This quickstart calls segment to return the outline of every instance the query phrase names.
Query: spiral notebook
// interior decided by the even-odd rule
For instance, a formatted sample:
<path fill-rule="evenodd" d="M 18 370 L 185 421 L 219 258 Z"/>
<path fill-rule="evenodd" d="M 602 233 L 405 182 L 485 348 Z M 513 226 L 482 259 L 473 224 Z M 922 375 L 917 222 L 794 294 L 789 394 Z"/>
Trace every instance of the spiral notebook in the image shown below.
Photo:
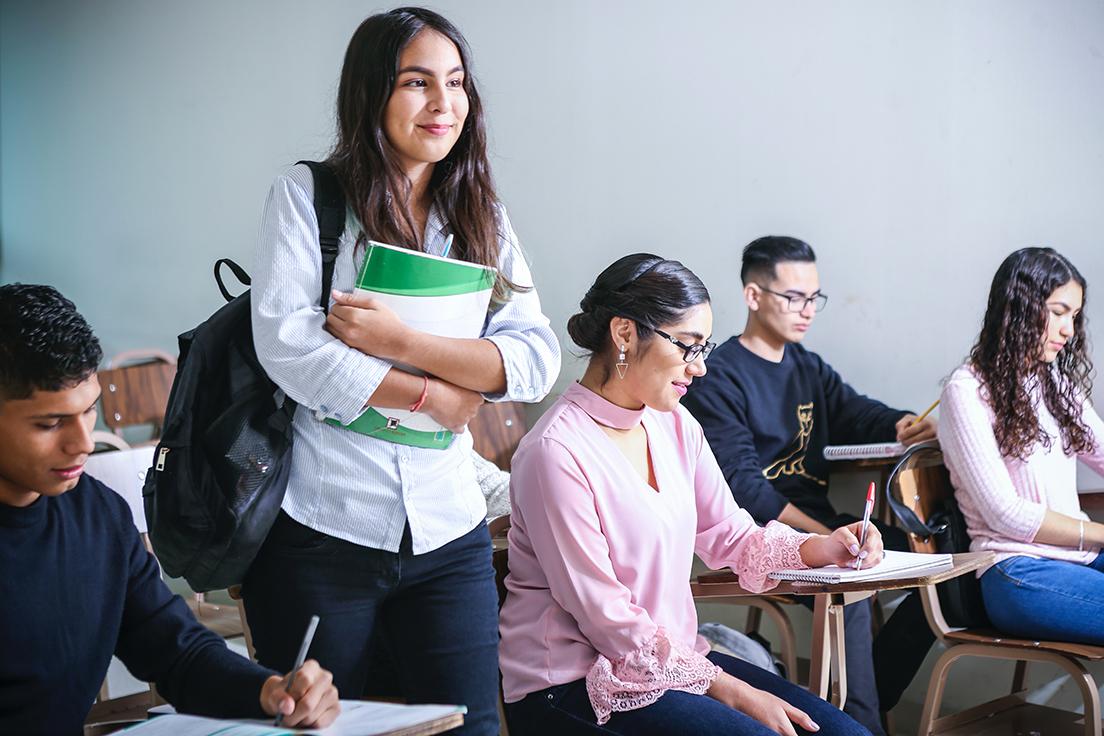
<path fill-rule="evenodd" d="M 901 456 L 906 451 L 906 446 L 898 442 L 862 444 L 854 445 L 828 445 L 823 448 L 823 457 L 828 461 L 841 460 L 852 460 L 886 458 L 893 458 Z"/>
<path fill-rule="evenodd" d="M 936 572 L 952 566 L 952 554 L 926 554 L 885 550 L 883 559 L 877 566 L 858 570 L 848 567 L 830 566 L 808 569 L 779 570 L 768 574 L 771 580 L 831 584 L 877 580 L 891 580 L 918 577 Z"/>

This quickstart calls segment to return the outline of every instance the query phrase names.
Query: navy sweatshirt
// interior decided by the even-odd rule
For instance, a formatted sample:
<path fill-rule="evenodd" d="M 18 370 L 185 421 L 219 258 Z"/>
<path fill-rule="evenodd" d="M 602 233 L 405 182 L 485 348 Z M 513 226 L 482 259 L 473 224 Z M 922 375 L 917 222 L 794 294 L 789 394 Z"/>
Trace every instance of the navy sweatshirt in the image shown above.
<path fill-rule="evenodd" d="M 762 524 L 777 518 L 787 501 L 827 526 L 837 514 L 827 499 L 828 462 L 823 459 L 824 445 L 894 441 L 896 436 L 895 423 L 908 412 L 890 408 L 855 391 L 816 354 L 795 343 L 787 345 L 780 364 L 758 357 L 732 336 L 709 356 L 707 374 L 695 381 L 682 402 L 699 421 L 737 502 Z"/>
<path fill-rule="evenodd" d="M 143 546 L 125 501 L 103 484 L 85 475 L 74 489 L 54 498 L 41 497 L 25 509 L 0 504 L 0 734 L 78 734 L 105 676 L 114 652 L 137 678 L 156 683 L 160 694 L 181 711 L 221 717 L 262 717 L 258 696 L 264 680 L 273 673 L 229 650 L 220 638 L 196 622 L 184 602 L 163 584 L 156 561 Z"/>

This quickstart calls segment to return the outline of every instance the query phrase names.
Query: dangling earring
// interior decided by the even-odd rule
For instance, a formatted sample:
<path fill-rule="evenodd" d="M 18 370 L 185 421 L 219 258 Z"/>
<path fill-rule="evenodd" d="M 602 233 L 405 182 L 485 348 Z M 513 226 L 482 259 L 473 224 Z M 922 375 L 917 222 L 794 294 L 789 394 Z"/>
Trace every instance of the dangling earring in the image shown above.
<path fill-rule="evenodd" d="M 618 358 L 618 361 L 615 366 L 620 379 L 625 378 L 625 373 L 628 367 L 628 363 L 626 361 L 626 346 L 622 345 L 620 351 Z"/>

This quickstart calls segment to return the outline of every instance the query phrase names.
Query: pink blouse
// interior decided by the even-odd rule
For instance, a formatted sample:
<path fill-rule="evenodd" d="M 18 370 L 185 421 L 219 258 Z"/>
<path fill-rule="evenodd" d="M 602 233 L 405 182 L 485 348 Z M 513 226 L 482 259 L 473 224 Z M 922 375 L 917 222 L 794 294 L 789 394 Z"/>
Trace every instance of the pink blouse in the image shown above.
<path fill-rule="evenodd" d="M 703 656 L 710 648 L 697 634 L 697 617 L 688 582 L 695 551 L 711 568 L 731 567 L 747 590 L 762 591 L 774 585 L 765 575 L 772 570 L 804 567 L 798 549 L 808 536 L 774 521 L 762 529 L 736 503 L 698 424 L 682 406 L 672 413 L 620 408 L 579 384 L 572 384 L 522 441 L 514 457 L 511 480 L 512 526 L 509 533 L 508 595 L 500 616 L 500 662 L 505 700 L 512 703 L 533 692 L 586 677 L 588 693 L 600 725 L 614 712 L 647 706 L 669 689 L 704 694 L 720 670 Z M 599 425 L 627 429 L 643 423 L 659 492 L 646 484 Z"/>
<path fill-rule="evenodd" d="M 1057 422 L 1047 409 L 1038 390 L 1033 393 L 1041 427 L 1053 438 L 1049 449 L 1036 445 L 1025 460 L 1002 457 L 993 430 L 994 414 L 983 392 L 981 383 L 969 365 L 963 365 L 954 372 L 943 389 L 938 434 L 946 465 L 971 538 L 971 551 L 994 551 L 998 562 L 1016 554 L 1089 564 L 1101 550 L 1094 547 L 1085 551 L 1034 542 L 1047 508 L 1078 519 L 1089 519 L 1080 509 L 1076 485 L 1076 464 L 1079 458 L 1098 473 L 1104 472 L 1104 424 L 1088 402 L 1083 403 L 1082 418 L 1097 440 L 1097 452 L 1079 457 L 1064 454 Z"/>

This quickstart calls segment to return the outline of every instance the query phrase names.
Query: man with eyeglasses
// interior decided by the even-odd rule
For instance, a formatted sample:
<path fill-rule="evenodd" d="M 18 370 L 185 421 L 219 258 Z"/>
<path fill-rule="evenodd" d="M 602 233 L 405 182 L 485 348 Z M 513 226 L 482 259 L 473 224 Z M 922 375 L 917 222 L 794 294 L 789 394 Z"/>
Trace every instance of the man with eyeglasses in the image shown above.
<path fill-rule="evenodd" d="M 682 402 L 699 421 L 738 503 L 764 525 L 773 519 L 810 532 L 825 533 L 859 519 L 836 511 L 828 499 L 828 465 L 823 456 L 824 445 L 898 441 L 908 444 L 934 438 L 937 426 L 931 418 L 914 424 L 915 416 L 855 392 L 822 358 L 799 344 L 828 298 L 820 289 L 814 251 L 807 243 L 790 236 L 766 236 L 749 243 L 743 251 L 741 277 L 748 316 L 744 332 L 719 345 L 709 360 L 708 373 L 696 381 Z M 902 615 L 893 617 L 882 630 L 905 641 L 904 651 L 881 634 L 873 654 L 879 676 L 875 692 L 872 661 L 868 602 L 844 609 L 849 695 L 845 710 L 875 734 L 882 733 L 878 706 L 893 707 L 933 642 L 917 596 L 912 596 Z M 908 550 L 907 540 L 901 530 L 881 528 L 886 548 Z"/>

